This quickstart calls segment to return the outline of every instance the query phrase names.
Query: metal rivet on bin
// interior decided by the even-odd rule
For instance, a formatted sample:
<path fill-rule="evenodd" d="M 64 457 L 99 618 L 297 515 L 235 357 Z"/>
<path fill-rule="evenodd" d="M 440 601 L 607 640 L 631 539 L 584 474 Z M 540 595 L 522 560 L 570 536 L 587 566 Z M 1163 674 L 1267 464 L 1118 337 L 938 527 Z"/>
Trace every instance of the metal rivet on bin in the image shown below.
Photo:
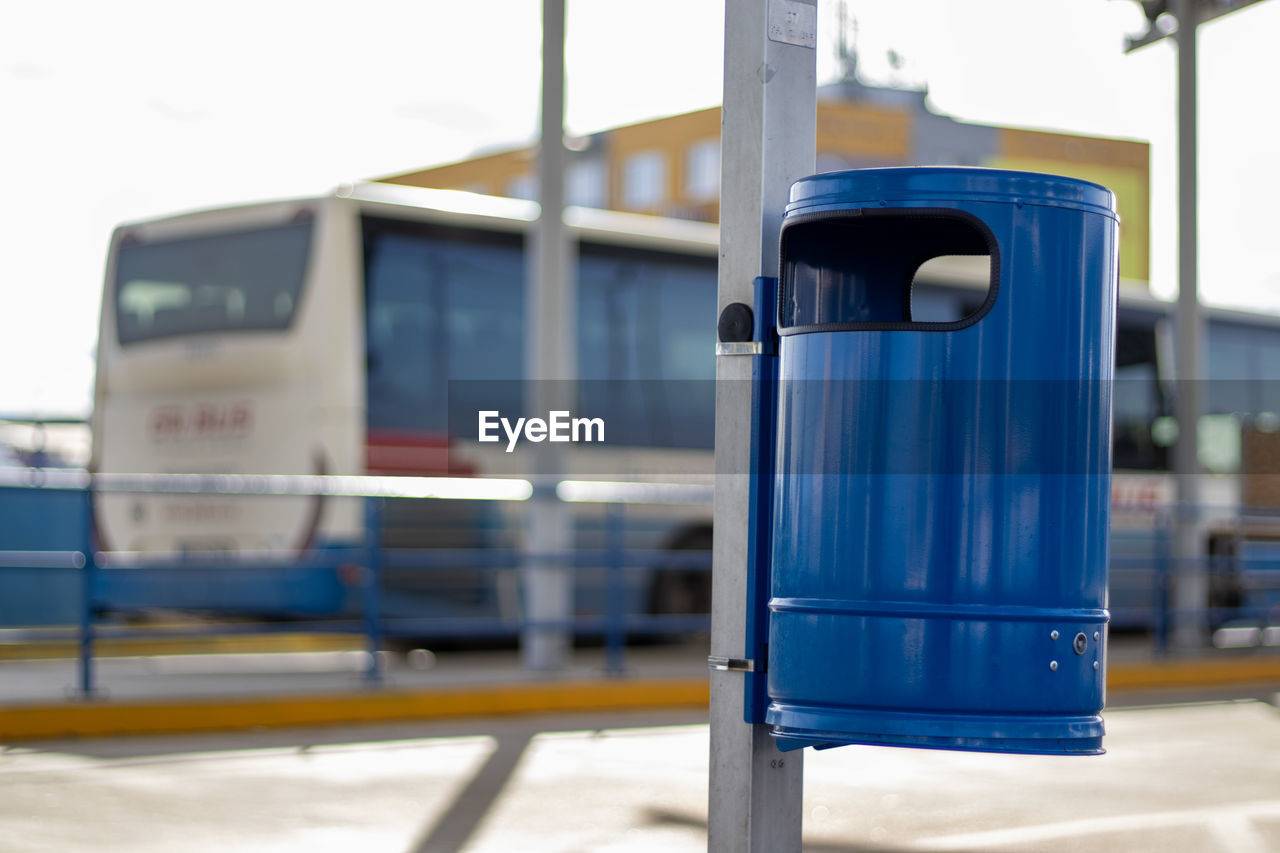
<path fill-rule="evenodd" d="M 1100 632 L 1095 631 L 1093 635 L 1093 638 L 1095 642 L 1099 642 L 1100 640 Z"/>
<path fill-rule="evenodd" d="M 1056 671 L 1058 668 L 1058 662 L 1055 660 L 1050 662 L 1050 667 L 1051 671 Z"/>
<path fill-rule="evenodd" d="M 1060 637 L 1058 630 L 1053 630 L 1050 635 L 1051 639 L 1055 641 Z"/>
<path fill-rule="evenodd" d="M 1093 668 L 1095 671 L 1099 670 L 1100 666 L 1099 662 L 1095 660 L 1093 663 Z"/>

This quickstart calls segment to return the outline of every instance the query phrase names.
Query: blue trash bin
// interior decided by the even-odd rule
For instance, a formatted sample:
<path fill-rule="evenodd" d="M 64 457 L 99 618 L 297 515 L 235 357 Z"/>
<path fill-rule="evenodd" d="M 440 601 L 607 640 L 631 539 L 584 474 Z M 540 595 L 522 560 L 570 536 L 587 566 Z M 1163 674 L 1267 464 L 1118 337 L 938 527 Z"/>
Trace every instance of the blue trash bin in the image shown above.
<path fill-rule="evenodd" d="M 769 623 L 767 720 L 782 749 L 862 744 L 1056 754 L 1102 752 L 1110 479 L 1110 428 L 1118 224 L 1112 192 L 1092 183 L 1049 175 L 970 168 L 902 168 L 825 173 L 796 182 L 783 220 L 778 315 L 780 354 Z M 965 256 L 979 259 L 980 280 L 958 290 L 952 315 L 924 311 L 920 267 L 936 257 L 943 266 Z"/>

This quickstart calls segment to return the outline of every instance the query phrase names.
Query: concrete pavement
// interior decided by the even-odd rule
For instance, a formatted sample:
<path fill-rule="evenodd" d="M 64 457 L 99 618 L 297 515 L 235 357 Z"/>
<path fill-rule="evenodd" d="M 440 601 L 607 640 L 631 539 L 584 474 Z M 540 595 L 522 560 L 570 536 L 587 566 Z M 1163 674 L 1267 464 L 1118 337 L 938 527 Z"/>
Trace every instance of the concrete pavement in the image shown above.
<path fill-rule="evenodd" d="M 294 851 L 365 850 L 443 853 L 576 853 L 580 851 L 702 851 L 706 846 L 707 730 L 696 712 L 649 711 L 642 714 L 572 715 L 174 737 L 144 737 L 33 743 L 0 752 L 0 847 L 7 851 L 80 850 L 182 853 L 210 850 Z M 1107 711 L 1107 754 L 1099 757 L 1035 757 L 849 746 L 805 755 L 804 848 L 815 853 L 874 851 L 1004 851 L 1143 850 L 1254 853 L 1280 846 L 1280 712 L 1265 702 L 1233 701 Z"/>

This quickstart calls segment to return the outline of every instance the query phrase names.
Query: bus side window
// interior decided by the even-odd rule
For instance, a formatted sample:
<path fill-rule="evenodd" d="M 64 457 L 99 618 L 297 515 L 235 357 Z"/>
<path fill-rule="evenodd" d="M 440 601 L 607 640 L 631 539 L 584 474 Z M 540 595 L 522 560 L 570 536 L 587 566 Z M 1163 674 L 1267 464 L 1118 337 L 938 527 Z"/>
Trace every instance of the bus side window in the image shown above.
<path fill-rule="evenodd" d="M 1115 378 L 1113 389 L 1113 469 L 1163 470 L 1168 468 L 1168 447 L 1152 436 L 1152 424 L 1167 412 L 1158 378 L 1156 336 L 1154 326 L 1121 323 L 1117 330 Z"/>
<path fill-rule="evenodd" d="M 1213 317 L 1208 324 L 1207 347 L 1207 377 L 1210 381 L 1203 395 L 1205 410 L 1210 413 L 1233 413 L 1249 418 L 1265 413 L 1280 413 L 1280 336 L 1276 329 L 1243 324 Z"/>
<path fill-rule="evenodd" d="M 583 413 L 603 418 L 610 427 L 609 443 L 635 446 L 711 448 L 714 430 L 714 410 L 716 270 L 715 259 L 636 251 L 613 246 L 583 244 L 579 262 L 579 330 L 580 397 Z"/>
<path fill-rule="evenodd" d="M 520 236 L 408 222 L 368 218 L 364 221 L 368 427 L 474 435 L 474 414 L 466 419 L 459 413 L 483 408 L 512 413 L 520 409 L 523 363 L 523 252 Z"/>
<path fill-rule="evenodd" d="M 389 428 L 443 429 L 443 424 L 431 423 L 431 408 L 425 403 L 440 394 L 442 384 L 431 367 L 429 343 L 436 336 L 431 308 L 430 267 L 422 248 L 410 239 L 398 234 L 382 234 L 366 254 L 366 343 L 368 355 L 367 398 L 369 426 Z"/>

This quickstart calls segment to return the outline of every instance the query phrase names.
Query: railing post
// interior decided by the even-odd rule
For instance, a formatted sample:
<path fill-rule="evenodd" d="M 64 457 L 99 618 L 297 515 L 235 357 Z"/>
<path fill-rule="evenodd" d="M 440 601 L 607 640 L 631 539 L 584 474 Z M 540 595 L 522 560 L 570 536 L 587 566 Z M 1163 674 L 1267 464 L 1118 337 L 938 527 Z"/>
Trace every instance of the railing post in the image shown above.
<path fill-rule="evenodd" d="M 93 698 L 96 694 L 93 659 L 94 647 L 94 624 L 96 576 L 97 565 L 94 551 L 93 510 L 93 491 L 92 482 L 88 482 L 83 491 L 83 514 L 81 552 L 81 599 L 79 633 L 79 658 L 78 662 L 79 692 L 82 698 Z"/>
<path fill-rule="evenodd" d="M 605 673 L 615 677 L 623 674 L 625 667 L 625 567 L 624 563 L 625 545 L 625 505 L 621 503 L 610 503 L 605 506 L 606 515 L 605 526 L 607 558 L 606 597 L 606 623 L 605 628 L 606 652 Z"/>
<path fill-rule="evenodd" d="M 368 656 L 365 678 L 366 683 L 372 686 L 380 685 L 383 677 L 380 655 L 381 643 L 380 599 L 381 573 L 380 537 L 382 498 L 371 495 L 365 499 L 365 521 L 363 565 L 361 574 L 364 627 Z"/>
<path fill-rule="evenodd" d="M 1153 532 L 1157 543 L 1156 572 L 1156 581 L 1153 585 L 1153 595 L 1155 599 L 1155 651 L 1158 656 L 1166 656 L 1169 652 L 1171 616 L 1170 609 L 1172 599 L 1173 555 L 1174 551 L 1171 540 L 1172 536 L 1177 534 L 1171 529 L 1177 522 L 1171 516 L 1170 511 L 1162 510 L 1156 513 L 1153 520 Z"/>

